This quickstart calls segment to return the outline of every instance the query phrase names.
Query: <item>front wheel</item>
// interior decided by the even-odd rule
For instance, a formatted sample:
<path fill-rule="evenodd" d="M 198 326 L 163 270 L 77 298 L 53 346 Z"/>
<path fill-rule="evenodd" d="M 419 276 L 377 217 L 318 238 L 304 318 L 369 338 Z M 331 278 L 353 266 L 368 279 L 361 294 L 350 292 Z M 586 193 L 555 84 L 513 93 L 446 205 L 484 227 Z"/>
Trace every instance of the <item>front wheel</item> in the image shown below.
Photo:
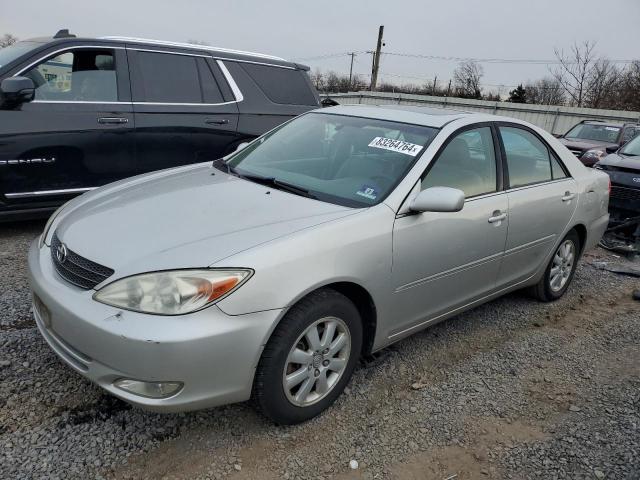
<path fill-rule="evenodd" d="M 362 344 L 362 325 L 358 311 L 351 301 L 341 294 L 331 289 L 322 289 L 311 294 L 292 307 L 275 330 L 265 348 L 257 368 L 254 384 L 254 397 L 259 408 L 266 416 L 279 424 L 295 424 L 312 418 L 330 406 L 343 391 L 351 376 L 358 360 Z"/>
<path fill-rule="evenodd" d="M 547 302 L 554 301 L 562 297 L 568 288 L 573 278 L 577 264 L 579 254 L 580 242 L 579 238 L 575 230 L 571 230 L 558 246 L 548 265 L 544 275 L 537 285 L 531 288 L 533 295 L 540 300 Z"/>

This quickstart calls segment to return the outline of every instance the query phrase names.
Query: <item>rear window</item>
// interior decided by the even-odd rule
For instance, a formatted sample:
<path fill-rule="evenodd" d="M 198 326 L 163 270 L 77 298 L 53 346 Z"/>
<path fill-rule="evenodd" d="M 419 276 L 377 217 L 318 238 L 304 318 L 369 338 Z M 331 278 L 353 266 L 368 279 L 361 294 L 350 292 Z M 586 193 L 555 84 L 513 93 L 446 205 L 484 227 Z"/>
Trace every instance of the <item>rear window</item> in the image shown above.
<path fill-rule="evenodd" d="M 305 72 L 291 69 L 274 67 L 264 65 L 245 63 L 241 63 L 242 67 L 256 83 L 269 99 L 275 103 L 284 104 L 312 105 L 317 106 L 317 100 L 312 91 Z"/>

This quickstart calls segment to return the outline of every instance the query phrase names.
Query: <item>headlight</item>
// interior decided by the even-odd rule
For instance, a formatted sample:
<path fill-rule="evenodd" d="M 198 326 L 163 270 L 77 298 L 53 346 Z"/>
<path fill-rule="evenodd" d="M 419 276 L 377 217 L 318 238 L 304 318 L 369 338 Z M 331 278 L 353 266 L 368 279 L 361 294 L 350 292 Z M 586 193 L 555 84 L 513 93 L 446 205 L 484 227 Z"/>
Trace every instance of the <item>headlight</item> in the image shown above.
<path fill-rule="evenodd" d="M 165 271 L 137 275 L 121 279 L 105 286 L 93 295 L 94 300 L 109 305 L 132 311 L 162 315 L 180 315 L 196 311 L 206 307 L 227 296 L 249 279 L 254 271 L 247 269 L 213 270 L 187 270 Z"/>
<path fill-rule="evenodd" d="M 601 159 L 607 155 L 607 153 L 605 150 L 597 149 L 593 149 L 586 151 L 581 158 L 588 158 L 600 160 Z"/>
<path fill-rule="evenodd" d="M 45 225 L 43 232 L 40 237 L 39 242 L 39 248 L 42 248 L 44 245 L 49 231 L 53 223 L 56 218 L 62 211 L 66 207 L 66 203 L 60 207 L 50 216 Z"/>

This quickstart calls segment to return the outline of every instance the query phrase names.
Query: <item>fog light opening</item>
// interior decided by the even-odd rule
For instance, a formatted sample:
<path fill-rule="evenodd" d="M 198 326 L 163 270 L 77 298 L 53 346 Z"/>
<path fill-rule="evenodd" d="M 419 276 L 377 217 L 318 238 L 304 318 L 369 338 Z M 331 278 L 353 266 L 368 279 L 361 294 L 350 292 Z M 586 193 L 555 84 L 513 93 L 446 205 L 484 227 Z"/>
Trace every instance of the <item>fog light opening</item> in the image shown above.
<path fill-rule="evenodd" d="M 160 399 L 167 398 L 176 394 L 182 389 L 184 384 L 181 382 L 170 381 L 162 382 L 148 382 L 124 378 L 116 380 L 113 384 L 118 389 L 140 396 L 149 398 Z"/>

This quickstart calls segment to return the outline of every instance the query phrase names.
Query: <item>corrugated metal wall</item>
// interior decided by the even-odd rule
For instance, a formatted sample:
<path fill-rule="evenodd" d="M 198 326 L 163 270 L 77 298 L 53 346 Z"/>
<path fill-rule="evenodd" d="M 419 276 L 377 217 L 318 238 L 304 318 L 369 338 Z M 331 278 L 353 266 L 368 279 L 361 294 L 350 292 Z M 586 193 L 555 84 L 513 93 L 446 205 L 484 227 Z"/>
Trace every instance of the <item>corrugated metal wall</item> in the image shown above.
<path fill-rule="evenodd" d="M 595 119 L 608 121 L 640 123 L 640 112 L 552 106 L 523 104 L 454 98 L 392 93 L 364 91 L 360 92 L 331 94 L 321 94 L 322 98 L 329 97 L 342 104 L 392 104 L 429 106 L 485 113 L 489 113 L 516 118 L 527 121 L 555 134 L 564 134 L 573 126 L 582 120 L 589 119 Z"/>

